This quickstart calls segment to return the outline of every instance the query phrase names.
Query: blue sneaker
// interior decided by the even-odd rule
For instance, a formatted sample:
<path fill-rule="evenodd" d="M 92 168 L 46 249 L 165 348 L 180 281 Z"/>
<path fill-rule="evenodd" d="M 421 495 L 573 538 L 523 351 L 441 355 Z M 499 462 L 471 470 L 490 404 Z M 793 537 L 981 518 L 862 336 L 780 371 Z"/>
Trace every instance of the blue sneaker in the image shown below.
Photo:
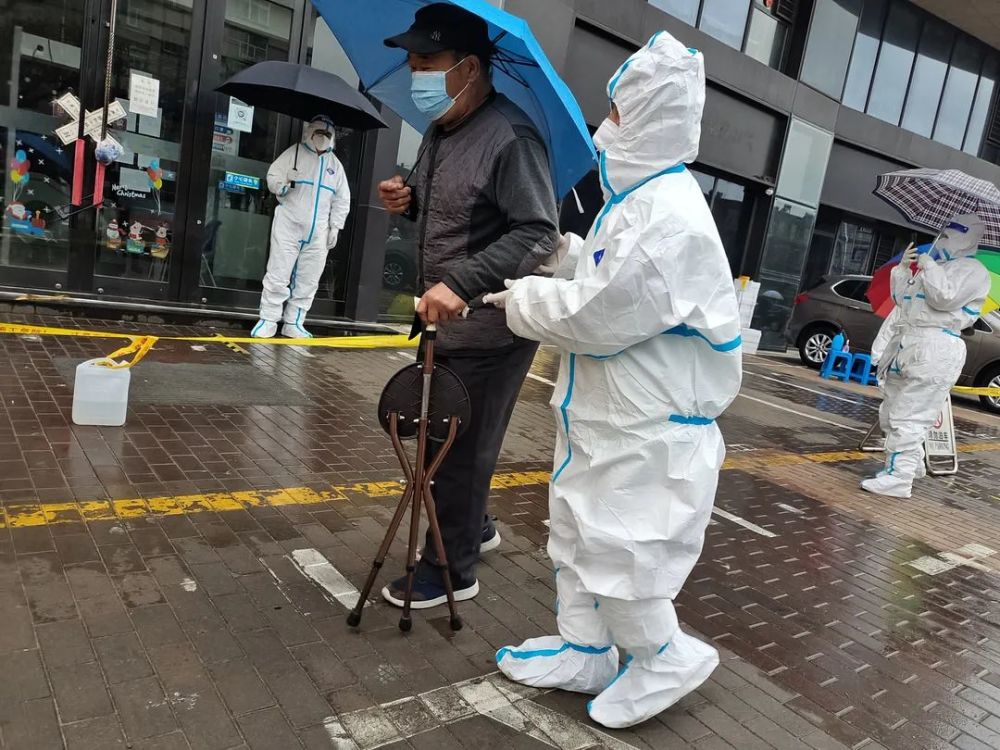
<path fill-rule="evenodd" d="M 418 569 L 412 593 L 411 606 L 412 610 L 421 610 L 433 608 L 447 603 L 447 596 L 444 585 L 440 579 L 440 575 L 427 574 L 424 570 Z M 407 577 L 403 576 L 383 588 L 381 594 L 386 601 L 396 607 L 403 608 L 406 589 Z M 454 597 L 456 602 L 467 601 L 478 595 L 479 591 L 478 581 L 473 581 L 471 584 L 454 590 Z"/>

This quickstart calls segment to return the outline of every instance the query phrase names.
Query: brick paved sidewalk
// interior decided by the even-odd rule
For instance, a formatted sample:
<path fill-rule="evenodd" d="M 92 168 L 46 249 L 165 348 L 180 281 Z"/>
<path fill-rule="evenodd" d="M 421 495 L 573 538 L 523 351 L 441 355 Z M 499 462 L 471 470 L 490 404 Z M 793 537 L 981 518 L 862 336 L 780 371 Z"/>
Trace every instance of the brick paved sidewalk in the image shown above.
<path fill-rule="evenodd" d="M 493 675 L 496 648 L 554 630 L 554 589 L 547 556 L 545 485 L 553 427 L 548 407 L 554 359 L 545 351 L 523 392 L 496 484 L 494 503 L 505 543 L 480 566 L 481 596 L 461 606 L 466 628 L 452 635 L 443 611 L 416 616 L 413 632 L 404 638 L 396 628 L 397 612 L 376 601 L 358 632 L 346 628 L 344 604 L 317 585 L 294 551 L 311 550 L 357 587 L 362 582 L 395 502 L 399 469 L 372 415 L 380 386 L 412 353 L 250 349 L 249 354 L 166 342 L 149 359 L 178 366 L 179 379 L 204 377 L 204 367 L 230 368 L 221 389 L 250 377 L 288 391 L 265 403 L 204 404 L 178 389 L 143 394 L 121 430 L 70 426 L 66 363 L 99 355 L 107 341 L 0 338 L 0 502 L 0 605 L 6 616 L 0 638 L 0 744 L 6 748 L 484 748 L 952 748 L 1000 747 L 1000 644 L 997 578 L 989 569 L 1000 546 L 996 479 L 1000 455 L 990 448 L 1000 421 L 961 409 L 959 427 L 966 443 L 983 447 L 965 456 L 960 479 L 930 481 L 911 505 L 875 503 L 852 488 L 873 463 L 850 452 L 872 411 L 871 399 L 755 358 L 748 361 L 747 389 L 722 424 L 732 450 L 705 552 L 677 606 L 684 624 L 723 649 L 724 663 L 708 683 L 669 712 L 629 732 L 604 733 L 588 721 L 581 696 L 523 690 Z M 388 571 L 400 569 L 403 546 L 396 544 Z"/>

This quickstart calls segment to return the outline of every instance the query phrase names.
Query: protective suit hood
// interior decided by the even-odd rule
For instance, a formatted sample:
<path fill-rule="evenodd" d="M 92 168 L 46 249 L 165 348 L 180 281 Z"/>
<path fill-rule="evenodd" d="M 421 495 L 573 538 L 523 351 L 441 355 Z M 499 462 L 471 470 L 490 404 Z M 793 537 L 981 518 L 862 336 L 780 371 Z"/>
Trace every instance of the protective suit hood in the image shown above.
<path fill-rule="evenodd" d="M 985 233 L 985 225 L 981 218 L 974 214 L 967 214 L 954 217 L 943 229 L 935 245 L 940 254 L 944 254 L 946 259 L 955 259 L 961 257 L 970 257 L 976 255 L 980 243 Z"/>
<path fill-rule="evenodd" d="M 609 82 L 608 97 L 618 108 L 621 121 L 618 138 L 601 155 L 601 182 L 606 194 L 619 194 L 670 168 L 695 161 L 698 153 L 706 91 L 704 59 L 700 52 L 686 47 L 666 32 L 660 32 L 643 48 L 627 60 Z"/>
<path fill-rule="evenodd" d="M 317 144 L 314 139 L 317 134 L 327 132 L 333 134 L 335 131 L 335 125 L 329 117 L 321 115 L 314 118 L 307 125 L 303 138 L 303 144 L 307 146 L 318 153 L 327 153 L 333 150 L 335 141 L 333 136 L 324 139 L 324 143 Z"/>

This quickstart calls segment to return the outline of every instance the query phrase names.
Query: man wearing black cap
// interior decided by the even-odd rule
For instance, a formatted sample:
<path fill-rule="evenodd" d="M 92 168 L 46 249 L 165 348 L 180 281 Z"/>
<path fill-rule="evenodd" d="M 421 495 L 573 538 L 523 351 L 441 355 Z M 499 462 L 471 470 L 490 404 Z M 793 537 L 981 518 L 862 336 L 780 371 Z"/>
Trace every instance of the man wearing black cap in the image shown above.
<path fill-rule="evenodd" d="M 537 344 L 518 338 L 508 329 L 503 311 L 484 307 L 462 318 L 466 305 L 487 293 L 504 289 L 504 280 L 520 278 L 535 271 L 557 248 L 557 212 L 547 150 L 532 122 L 515 104 L 492 88 L 490 60 L 494 49 L 485 20 L 448 2 L 421 7 L 410 30 L 386 40 L 386 46 L 405 50 L 412 75 L 412 102 L 432 123 L 422 143 L 412 189 L 399 175 L 380 184 L 380 196 L 389 214 L 404 215 L 418 223 L 420 239 L 419 270 L 421 298 L 416 310 L 424 322 L 438 324 L 437 362 L 455 371 L 469 391 L 473 411 L 470 425 L 451 450 L 435 479 L 437 510 L 457 600 L 471 599 L 479 592 L 475 571 L 479 553 L 499 544 L 499 536 L 485 512 L 493 474 L 503 439 L 521 386 L 533 360 Z M 429 539 L 417 574 L 412 607 L 420 610 L 446 602 L 441 568 Z M 382 589 L 384 598 L 398 606 L 403 605 L 405 577 Z"/>

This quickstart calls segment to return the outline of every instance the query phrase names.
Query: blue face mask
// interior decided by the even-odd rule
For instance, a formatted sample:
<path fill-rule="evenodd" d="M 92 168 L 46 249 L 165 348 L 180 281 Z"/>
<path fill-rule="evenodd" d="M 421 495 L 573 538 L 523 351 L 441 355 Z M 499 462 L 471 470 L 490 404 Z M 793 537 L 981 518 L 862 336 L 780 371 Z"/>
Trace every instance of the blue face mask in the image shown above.
<path fill-rule="evenodd" d="M 468 88 L 471 82 L 453 99 L 447 92 L 447 74 L 459 66 L 464 59 L 447 71 L 412 72 L 411 94 L 412 99 L 418 110 L 430 119 L 435 121 L 446 115 L 453 108 L 457 101 Z"/>

